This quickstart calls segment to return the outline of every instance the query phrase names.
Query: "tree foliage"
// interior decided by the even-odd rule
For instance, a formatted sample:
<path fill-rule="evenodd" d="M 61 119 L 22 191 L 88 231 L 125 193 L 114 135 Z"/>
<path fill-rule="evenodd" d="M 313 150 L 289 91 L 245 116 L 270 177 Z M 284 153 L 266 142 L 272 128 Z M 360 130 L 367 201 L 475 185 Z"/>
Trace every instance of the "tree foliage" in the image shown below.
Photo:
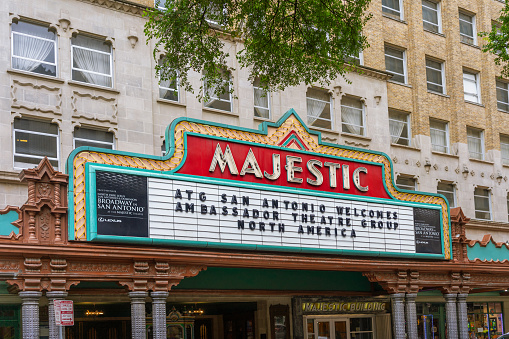
<path fill-rule="evenodd" d="M 509 55 L 508 51 L 509 37 L 509 3 L 506 3 L 504 8 L 501 12 L 498 23 L 492 25 L 492 30 L 489 32 L 481 32 L 479 35 L 486 38 L 486 44 L 482 47 L 483 52 L 488 52 L 495 55 L 495 64 L 503 66 L 501 75 L 505 77 L 509 77 Z"/>
<path fill-rule="evenodd" d="M 208 99 L 210 95 L 218 95 L 232 89 L 232 71 L 236 68 L 248 68 L 251 82 L 258 77 L 265 90 L 279 90 L 302 83 L 318 83 L 325 85 L 340 75 L 344 76 L 346 70 L 353 65 L 351 58 L 367 46 L 366 38 L 360 34 L 370 15 L 364 14 L 370 0 L 166 0 L 166 10 L 150 9 L 145 12 L 148 20 L 145 26 L 146 37 L 155 41 L 154 59 L 160 50 L 165 56 L 157 64 L 156 69 L 162 80 L 177 79 L 181 87 L 194 93 L 194 89 L 188 77 L 190 70 L 202 74 L 202 78 L 216 93 L 204 93 L 202 85 L 198 95 Z M 234 67 L 228 67 L 227 61 L 231 54 L 235 56 Z M 227 40 L 234 43 L 233 49 L 224 44 Z"/>

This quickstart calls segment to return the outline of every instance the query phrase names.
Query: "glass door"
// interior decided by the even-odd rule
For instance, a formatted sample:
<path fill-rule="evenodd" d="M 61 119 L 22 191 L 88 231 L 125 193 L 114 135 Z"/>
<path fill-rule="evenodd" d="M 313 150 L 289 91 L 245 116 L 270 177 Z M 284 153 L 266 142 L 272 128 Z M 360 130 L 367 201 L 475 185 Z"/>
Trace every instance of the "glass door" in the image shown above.
<path fill-rule="evenodd" d="M 332 319 L 334 320 L 329 319 L 325 320 L 315 320 L 315 328 L 317 332 L 316 339 L 350 339 L 348 335 L 349 330 L 348 329 L 348 324 L 347 319 Z"/>
<path fill-rule="evenodd" d="M 332 338 L 339 339 L 348 339 L 347 323 L 346 320 L 341 320 L 339 321 L 334 321 L 334 332 L 335 336 Z"/>

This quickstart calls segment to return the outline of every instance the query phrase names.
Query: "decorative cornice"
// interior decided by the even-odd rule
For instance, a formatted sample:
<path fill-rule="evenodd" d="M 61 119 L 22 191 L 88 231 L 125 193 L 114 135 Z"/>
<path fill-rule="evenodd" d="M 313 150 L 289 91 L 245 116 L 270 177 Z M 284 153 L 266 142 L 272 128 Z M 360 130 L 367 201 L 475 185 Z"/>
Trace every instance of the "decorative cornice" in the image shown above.
<path fill-rule="evenodd" d="M 78 0 L 80 1 L 93 4 L 98 6 L 117 11 L 119 11 L 138 16 L 142 16 L 144 11 L 148 7 L 143 5 L 127 1 L 121 0 Z"/>

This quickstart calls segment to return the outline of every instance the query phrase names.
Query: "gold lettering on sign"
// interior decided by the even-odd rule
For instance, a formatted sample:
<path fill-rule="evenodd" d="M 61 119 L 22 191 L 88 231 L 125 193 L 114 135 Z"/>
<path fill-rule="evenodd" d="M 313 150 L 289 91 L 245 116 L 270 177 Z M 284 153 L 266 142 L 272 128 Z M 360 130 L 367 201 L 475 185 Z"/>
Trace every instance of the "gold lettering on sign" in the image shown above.
<path fill-rule="evenodd" d="M 384 312 L 386 309 L 386 302 L 334 302 L 312 303 L 304 302 L 302 305 L 303 312 L 368 312 Z"/>

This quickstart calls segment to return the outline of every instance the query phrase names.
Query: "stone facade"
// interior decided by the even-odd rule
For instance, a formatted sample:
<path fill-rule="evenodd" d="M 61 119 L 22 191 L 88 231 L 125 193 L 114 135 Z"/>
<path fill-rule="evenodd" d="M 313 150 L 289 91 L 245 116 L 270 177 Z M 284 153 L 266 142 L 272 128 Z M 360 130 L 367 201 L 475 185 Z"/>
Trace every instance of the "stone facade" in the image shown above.
<path fill-rule="evenodd" d="M 363 74 L 351 73 L 346 76 L 352 83 L 340 78 L 325 89 L 331 94 L 333 115 L 332 130 L 319 129 L 324 141 L 387 152 L 393 160 L 396 173 L 415 177 L 419 191 L 437 192 L 437 182 L 444 181 L 455 185 L 457 206 L 461 206 L 466 215 L 473 218 L 475 214 L 473 191 L 476 185 L 490 189 L 492 222 L 473 222 L 467 229 L 468 239 L 480 239 L 488 232 L 504 238 L 508 218 L 507 199 L 509 168 L 501 164 L 500 133 L 509 135 L 508 115 L 497 109 L 495 79 L 501 70 L 493 64 L 493 57 L 482 53 L 479 47 L 461 43 L 459 36 L 459 8 L 475 14 L 477 32 L 488 30 L 504 5 L 496 0 L 440 1 L 442 33 L 436 34 L 423 30 L 421 2 L 403 0 L 403 20 L 395 20 L 382 13 L 381 0 L 374 0 L 369 7 L 373 16 L 365 30 L 370 46 L 363 54 L 363 64 L 378 71 L 366 70 Z M 2 146 L 0 161 L 0 205 L 22 205 L 26 200 L 26 190 L 16 177 L 20 169 L 13 166 L 13 123 L 15 118 L 39 119 L 57 124 L 59 129 L 59 169 L 65 171 L 65 160 L 73 149 L 73 132 L 77 126 L 113 132 L 115 139 L 115 148 L 122 151 L 160 155 L 166 127 L 177 117 L 185 116 L 254 129 L 264 120 L 253 116 L 253 85 L 247 81 L 247 70 L 238 70 L 233 74 L 236 99 L 232 99 L 232 113 L 207 108 L 191 93 L 179 91 L 179 102 L 160 99 L 152 54 L 153 44 L 143 36 L 143 6 L 151 5 L 151 0 L 116 1 L 74 0 L 53 0 L 50 7 L 46 2 L 10 0 L 0 3 L 0 11 L 4 24 L 0 29 L 0 56 L 5 60 L 0 67 L 0 142 Z M 34 21 L 52 28 L 57 33 L 57 76 L 51 77 L 12 69 L 11 58 L 11 22 Z M 112 45 L 113 86 L 108 88 L 72 81 L 71 64 L 71 37 L 78 34 L 88 34 L 105 40 Z M 341 98 L 346 95 L 359 98 L 364 102 L 366 118 L 366 133 L 363 137 L 341 132 Z M 275 121 L 292 107 L 306 120 L 306 85 L 270 94 L 271 121 Z M 410 114 L 412 140 L 410 146 L 391 145 L 388 116 L 388 109 L 396 109 Z M 391 81 L 385 72 L 385 44 L 405 49 L 408 84 L 399 84 Z M 425 61 L 426 55 L 445 62 L 446 95 L 438 95 L 427 91 Z M 449 122 L 450 154 L 432 152 L 429 128 L 429 117 Z M 484 129 L 486 158 L 482 161 L 469 159 L 466 137 L 466 126 Z M 464 101 L 462 76 L 464 68 L 480 72 L 481 105 Z M 194 88 L 200 88 L 200 75 L 194 72 L 190 77 Z M 228 43 L 227 47 L 235 51 L 239 46 Z"/>

